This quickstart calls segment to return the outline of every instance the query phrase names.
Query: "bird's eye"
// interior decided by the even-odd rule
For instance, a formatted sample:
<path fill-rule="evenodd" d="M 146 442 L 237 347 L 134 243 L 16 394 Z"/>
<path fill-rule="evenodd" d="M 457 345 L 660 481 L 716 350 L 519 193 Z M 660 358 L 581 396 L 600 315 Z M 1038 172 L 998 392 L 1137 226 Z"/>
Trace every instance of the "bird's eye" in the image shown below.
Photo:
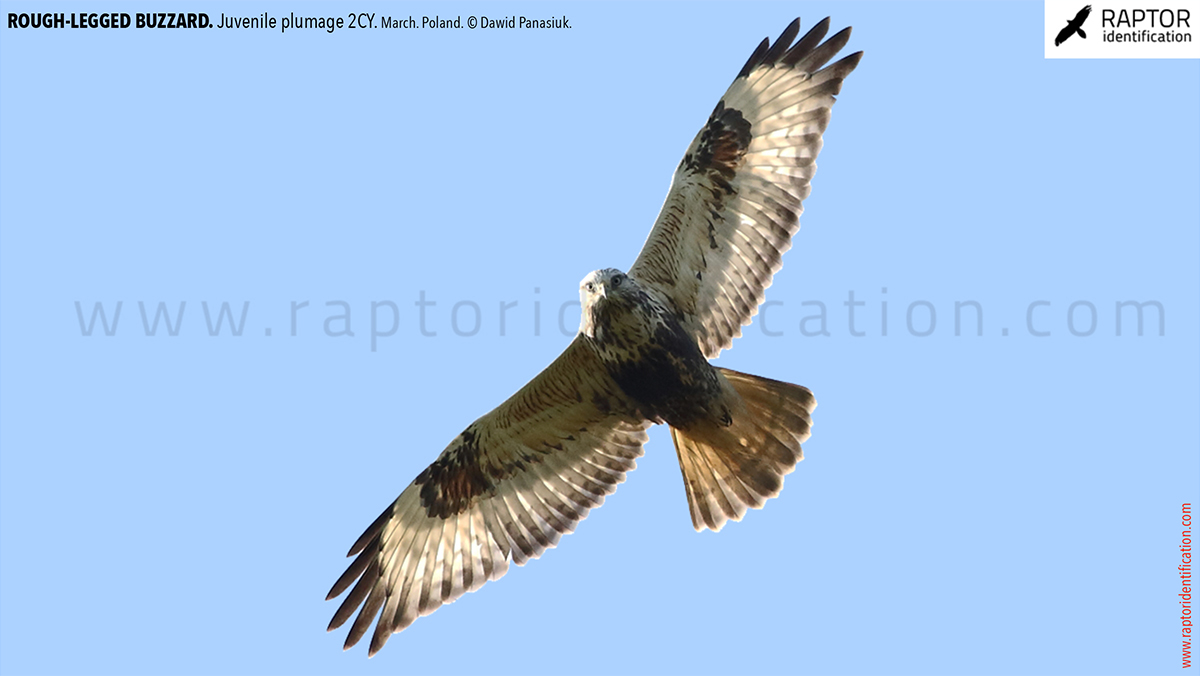
<path fill-rule="evenodd" d="M 585 287 L 588 292 L 592 292 L 594 289 L 594 284 L 590 282 L 586 283 Z"/>
<path fill-rule="evenodd" d="M 623 280 L 623 276 L 619 275 L 613 277 L 612 284 L 614 288 L 620 286 Z"/>

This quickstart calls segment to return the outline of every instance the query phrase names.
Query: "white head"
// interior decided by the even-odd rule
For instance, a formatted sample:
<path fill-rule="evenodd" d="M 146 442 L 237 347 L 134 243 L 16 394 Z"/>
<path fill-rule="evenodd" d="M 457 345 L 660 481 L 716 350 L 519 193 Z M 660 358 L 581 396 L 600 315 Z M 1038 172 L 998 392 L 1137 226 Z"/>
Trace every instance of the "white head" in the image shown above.
<path fill-rule="evenodd" d="M 606 310 L 614 306 L 618 307 L 628 305 L 630 300 L 636 296 L 637 285 L 623 272 L 613 267 L 594 271 L 585 276 L 580 284 L 581 321 L 580 332 L 591 338 L 597 338 L 598 330 L 602 332 L 602 318 Z"/>

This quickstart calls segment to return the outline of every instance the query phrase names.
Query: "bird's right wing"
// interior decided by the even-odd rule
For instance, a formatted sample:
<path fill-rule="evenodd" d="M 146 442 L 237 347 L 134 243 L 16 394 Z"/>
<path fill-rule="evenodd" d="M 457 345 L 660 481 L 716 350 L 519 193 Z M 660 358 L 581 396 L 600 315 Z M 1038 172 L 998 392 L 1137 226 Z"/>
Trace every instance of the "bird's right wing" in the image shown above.
<path fill-rule="evenodd" d="M 649 422 L 628 414 L 620 388 L 612 381 L 590 347 L 578 337 L 557 360 L 503 404 L 468 427 L 401 494 L 360 537 L 347 555 L 357 557 L 326 596 L 333 599 L 355 584 L 328 626 L 336 630 L 362 606 L 344 644 L 347 649 L 359 641 L 379 614 L 369 653 L 377 653 L 391 634 L 402 630 L 416 619 L 506 573 L 510 559 L 519 566 L 553 546 L 623 481 L 641 455 Z"/>

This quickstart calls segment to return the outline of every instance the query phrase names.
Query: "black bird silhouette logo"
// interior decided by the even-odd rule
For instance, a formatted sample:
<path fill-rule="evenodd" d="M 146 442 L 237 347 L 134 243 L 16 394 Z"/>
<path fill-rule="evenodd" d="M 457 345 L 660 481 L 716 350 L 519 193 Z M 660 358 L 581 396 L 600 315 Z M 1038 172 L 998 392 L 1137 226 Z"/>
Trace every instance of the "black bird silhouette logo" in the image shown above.
<path fill-rule="evenodd" d="M 1091 5 L 1087 5 L 1078 12 L 1057 35 L 1054 43 L 1056 47 L 1060 45 L 1076 33 L 1082 38 L 1086 39 L 1086 33 L 1082 30 L 1082 26 L 1089 16 L 1092 9 Z"/>

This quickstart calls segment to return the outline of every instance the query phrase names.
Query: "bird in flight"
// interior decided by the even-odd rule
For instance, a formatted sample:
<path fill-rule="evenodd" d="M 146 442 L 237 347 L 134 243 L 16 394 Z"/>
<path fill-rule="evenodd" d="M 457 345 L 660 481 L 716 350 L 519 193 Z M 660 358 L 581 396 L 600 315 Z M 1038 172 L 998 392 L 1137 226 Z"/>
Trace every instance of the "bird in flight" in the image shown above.
<path fill-rule="evenodd" d="M 1060 45 L 1076 33 L 1082 38 L 1086 39 L 1086 33 L 1082 30 L 1082 26 L 1090 14 L 1092 9 L 1091 5 L 1087 5 L 1080 10 L 1073 19 L 1068 21 L 1066 26 L 1057 35 L 1055 39 L 1055 47 Z"/>
<path fill-rule="evenodd" d="M 327 594 L 330 600 L 350 590 L 328 626 L 332 632 L 358 612 L 344 643 L 347 650 L 361 640 L 377 617 L 368 655 L 418 618 L 505 574 L 510 562 L 522 565 L 558 543 L 634 469 L 652 424 L 668 424 L 676 448 L 694 528 L 717 530 L 776 495 L 802 455 L 801 445 L 809 436 L 815 400 L 807 388 L 710 365 L 755 315 L 794 235 L 837 92 L 863 56 L 860 51 L 827 65 L 849 40 L 850 27 L 827 39 L 828 17 L 798 40 L 799 18 L 790 24 L 773 45 L 765 38 L 750 57 L 687 150 L 675 172 L 669 193 L 642 251 L 627 272 L 609 268 L 590 273 L 580 282 L 581 326 L 574 340 L 554 362 L 505 402 L 467 427 L 358 538 L 347 555 L 356 557 Z"/>

